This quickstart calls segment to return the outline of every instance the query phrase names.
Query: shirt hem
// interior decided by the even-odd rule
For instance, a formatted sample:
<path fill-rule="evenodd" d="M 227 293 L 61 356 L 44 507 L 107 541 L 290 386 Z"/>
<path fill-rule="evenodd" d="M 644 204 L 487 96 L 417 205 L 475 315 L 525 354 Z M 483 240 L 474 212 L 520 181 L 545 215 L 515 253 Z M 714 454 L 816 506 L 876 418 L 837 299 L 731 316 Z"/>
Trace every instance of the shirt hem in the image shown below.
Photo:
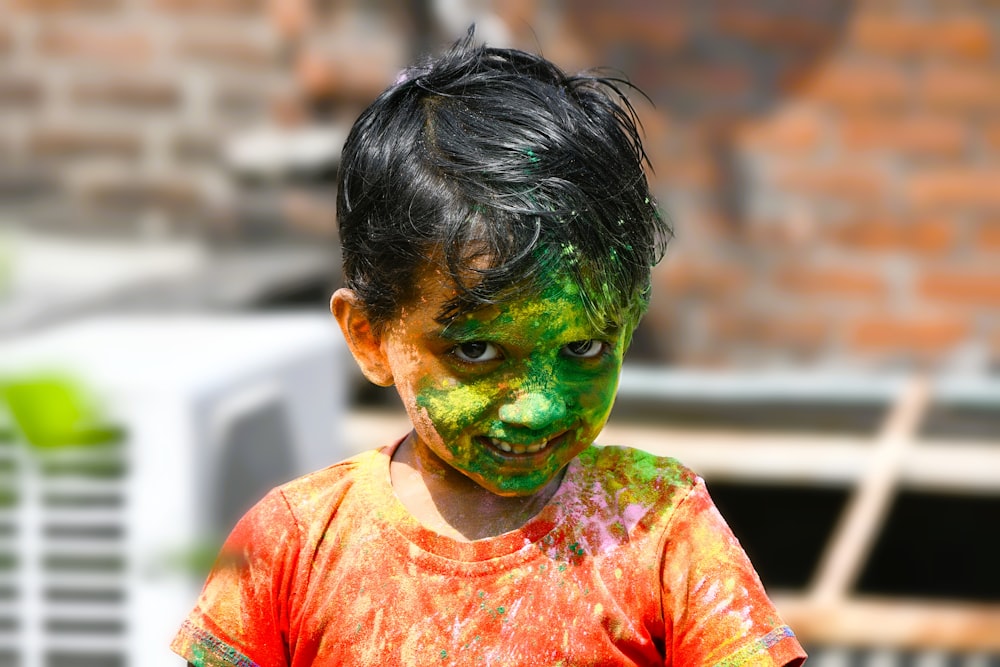
<path fill-rule="evenodd" d="M 207 631 L 195 625 L 189 621 L 185 621 L 170 646 L 171 650 L 197 667 L 259 667 L 255 662 L 233 647 L 222 641 Z"/>
<path fill-rule="evenodd" d="M 767 634 L 715 664 L 714 667 L 740 667 L 746 665 L 768 664 L 759 662 L 760 657 L 769 657 L 772 664 L 777 665 L 800 664 L 806 657 L 797 640 L 794 633 L 789 626 L 784 625 L 774 629 Z"/>

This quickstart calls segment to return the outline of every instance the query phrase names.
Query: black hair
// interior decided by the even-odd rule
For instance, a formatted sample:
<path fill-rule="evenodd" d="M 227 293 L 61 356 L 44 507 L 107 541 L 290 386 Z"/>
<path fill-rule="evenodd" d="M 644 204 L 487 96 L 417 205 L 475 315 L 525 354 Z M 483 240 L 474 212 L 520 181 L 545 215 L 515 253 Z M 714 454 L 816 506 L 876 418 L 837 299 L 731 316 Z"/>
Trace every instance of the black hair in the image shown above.
<path fill-rule="evenodd" d="M 411 298 L 419 272 L 435 260 L 448 271 L 459 293 L 437 317 L 440 322 L 542 286 L 555 270 L 564 272 L 579 288 L 590 318 L 600 330 L 638 321 L 648 304 L 651 267 L 662 257 L 671 232 L 650 195 L 642 163 L 649 163 L 639 137 L 637 116 L 624 91 L 630 83 L 596 71 L 570 76 L 541 56 L 517 50 L 474 45 L 474 27 L 441 56 L 408 69 L 359 116 L 346 141 L 341 158 L 337 210 L 346 286 L 354 290 L 376 328 L 388 323 Z"/>

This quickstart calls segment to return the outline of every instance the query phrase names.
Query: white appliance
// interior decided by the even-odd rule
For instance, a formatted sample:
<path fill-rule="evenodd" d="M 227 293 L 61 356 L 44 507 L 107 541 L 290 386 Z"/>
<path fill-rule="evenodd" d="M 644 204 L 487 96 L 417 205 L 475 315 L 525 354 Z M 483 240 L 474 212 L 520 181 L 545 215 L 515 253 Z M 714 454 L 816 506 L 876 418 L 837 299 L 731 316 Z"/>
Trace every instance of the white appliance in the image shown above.
<path fill-rule="evenodd" d="M 121 437 L 99 444 L 43 448 L 25 444 L 9 403 L 0 405 L 0 667 L 75 667 L 176 666 L 182 661 L 167 650 L 170 640 L 200 591 L 205 563 L 238 516 L 272 486 L 347 456 L 341 432 L 348 381 L 354 370 L 333 318 L 318 313 L 217 316 L 108 316 L 76 322 L 0 343 L 0 383 L 55 372 L 76 378 L 106 409 L 109 423 L 122 431 Z"/>

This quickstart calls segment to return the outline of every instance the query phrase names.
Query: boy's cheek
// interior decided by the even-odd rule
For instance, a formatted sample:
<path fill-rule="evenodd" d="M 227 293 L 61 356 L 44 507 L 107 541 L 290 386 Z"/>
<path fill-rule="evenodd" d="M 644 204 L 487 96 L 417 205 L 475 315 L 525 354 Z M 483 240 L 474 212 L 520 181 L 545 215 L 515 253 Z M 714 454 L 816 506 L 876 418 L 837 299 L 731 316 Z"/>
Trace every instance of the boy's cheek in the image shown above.
<path fill-rule="evenodd" d="M 500 406 L 512 400 L 514 394 L 522 388 L 516 383 L 487 379 L 462 384 L 453 378 L 426 377 L 410 388 L 399 387 L 401 396 L 412 418 L 418 419 L 445 438 L 458 436 L 467 429 L 476 425 L 484 427 L 496 419 Z M 617 373 L 611 372 L 604 375 L 551 384 L 546 390 L 560 397 L 579 420 L 590 423 L 605 421 L 613 403 L 617 386 Z"/>
<path fill-rule="evenodd" d="M 443 435 L 457 433 L 490 415 L 499 398 L 499 389 L 495 384 L 481 383 L 461 385 L 449 383 L 442 384 L 429 381 L 418 388 L 413 400 L 414 406 L 427 415 L 437 431 Z"/>
<path fill-rule="evenodd" d="M 584 412 L 586 417 L 598 417 L 609 411 L 617 393 L 619 365 L 604 373 L 575 382 L 567 384 L 566 391 L 567 405 Z"/>

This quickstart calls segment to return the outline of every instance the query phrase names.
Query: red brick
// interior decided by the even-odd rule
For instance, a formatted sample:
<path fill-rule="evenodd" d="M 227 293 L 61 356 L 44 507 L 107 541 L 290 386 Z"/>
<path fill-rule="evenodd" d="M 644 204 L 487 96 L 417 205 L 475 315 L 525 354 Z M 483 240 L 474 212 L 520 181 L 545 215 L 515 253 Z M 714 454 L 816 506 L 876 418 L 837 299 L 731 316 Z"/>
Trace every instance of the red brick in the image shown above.
<path fill-rule="evenodd" d="M 654 168 L 658 168 L 669 163 L 671 159 L 669 155 L 669 143 L 675 129 L 672 123 L 667 119 L 665 114 L 659 113 L 653 113 L 651 109 L 647 108 L 640 111 L 640 115 L 642 123 L 643 143 Z"/>
<path fill-rule="evenodd" d="M 182 162 L 192 162 L 207 163 L 215 162 L 220 158 L 221 142 L 219 137 L 205 134 L 183 133 L 174 139 L 172 143 L 172 152 L 176 159 Z"/>
<path fill-rule="evenodd" d="M 639 3 L 641 7 L 633 8 L 622 7 L 629 4 L 628 0 L 602 5 L 593 3 L 565 12 L 565 17 L 573 31 L 580 35 L 584 42 L 610 44 L 641 44 L 645 47 L 661 52 L 674 51 L 690 37 L 690 27 L 685 13 L 664 3 Z"/>
<path fill-rule="evenodd" d="M 866 51 L 896 55 L 913 53 L 925 47 L 927 30 L 925 22 L 907 16 L 861 14 L 851 22 L 850 41 L 856 47 Z"/>
<path fill-rule="evenodd" d="M 897 108 L 905 104 L 910 98 L 910 85 L 904 72 L 892 66 L 866 66 L 834 62 L 811 73 L 804 80 L 801 72 L 791 71 L 783 77 L 785 88 L 798 96 L 837 107 L 862 108 Z"/>
<path fill-rule="evenodd" d="M 819 353 L 826 345 L 833 327 L 829 317 L 816 313 L 809 313 L 794 315 L 786 315 L 771 313 L 735 313 L 727 311 L 714 311 L 710 326 L 716 336 L 723 339 L 734 341 L 738 344 L 747 344 L 776 348 L 799 355 Z"/>
<path fill-rule="evenodd" d="M 183 38 L 178 46 L 179 53 L 190 60 L 203 63 L 248 67 L 259 67 L 275 64 L 277 54 L 274 46 L 255 43 L 250 40 L 237 37 L 225 37 L 215 35 Z"/>
<path fill-rule="evenodd" d="M 947 271 L 939 270 L 925 273 L 919 280 L 917 287 L 919 294 L 924 298 L 953 304 L 974 305 L 995 307 L 1000 306 L 1000 271 L 965 271 L 957 270 Z"/>
<path fill-rule="evenodd" d="M 719 181 L 718 164 L 702 155 L 688 160 L 679 161 L 665 160 L 659 162 L 656 171 L 657 177 L 674 189 L 706 189 L 716 185 Z"/>
<path fill-rule="evenodd" d="M 84 202 L 88 205 L 113 211 L 137 211 L 155 208 L 176 212 L 189 212 L 199 210 L 204 202 L 200 192 L 193 183 L 175 178 L 144 179 L 136 178 L 120 177 L 92 181 L 81 187 L 79 194 Z"/>
<path fill-rule="evenodd" d="M 216 92 L 215 107 L 215 112 L 227 117 L 237 117 L 258 116 L 266 113 L 268 105 L 266 92 L 256 87 L 238 86 L 222 87 Z"/>
<path fill-rule="evenodd" d="M 36 131 L 28 143 L 28 149 L 36 156 L 44 158 L 67 158 L 102 155 L 124 158 L 137 158 L 141 150 L 141 142 L 139 137 L 133 133 L 118 131 L 103 131 L 61 128 L 50 128 Z"/>
<path fill-rule="evenodd" d="M 36 80 L 23 76 L 0 74 L 0 108 L 19 107 L 33 107 L 40 103 L 43 96 L 41 87 Z"/>
<path fill-rule="evenodd" d="M 849 118 L 844 121 L 841 135 L 844 144 L 848 149 L 866 151 L 883 151 L 909 155 L 922 155 L 943 157 L 956 156 L 966 147 L 967 127 L 957 119 L 945 117 L 926 117 L 895 118 L 882 116 Z"/>
<path fill-rule="evenodd" d="M 971 328 L 969 321 L 965 318 L 953 316 L 915 317 L 895 317 L 888 315 L 872 315 L 848 326 L 847 339 L 849 344 L 856 349 L 867 351 L 878 350 L 900 352 L 935 353 L 943 354 L 959 345 L 969 335 Z"/>
<path fill-rule="evenodd" d="M 68 59 L 82 59 L 110 63 L 142 66 L 149 63 L 153 54 L 153 48 L 149 35 L 133 29 L 98 28 L 75 26 L 69 27 L 50 27 L 43 28 L 37 38 L 37 49 L 46 56 Z"/>
<path fill-rule="evenodd" d="M 265 12 L 268 0 L 155 0 L 155 6 L 161 11 L 184 14 L 215 14 L 238 15 L 261 15 Z"/>
<path fill-rule="evenodd" d="M 17 159 L 4 164 L 0 171 L 0 193 L 5 203 L 12 203 L 16 204 L 20 201 L 40 201 L 40 197 L 50 197 L 58 192 L 60 176 L 56 168 L 42 166 L 36 164 L 28 165 L 22 160 Z"/>
<path fill-rule="evenodd" d="M 844 163 L 830 166 L 798 166 L 779 171 L 773 176 L 774 182 L 778 187 L 808 195 L 837 198 L 843 200 L 871 200 L 883 197 L 887 188 L 885 174 L 868 165 L 853 165 Z"/>
<path fill-rule="evenodd" d="M 391 80 L 395 73 L 395 65 L 389 63 L 383 58 L 355 56 L 350 58 L 333 55 L 319 48 L 305 48 L 300 51 L 293 65 L 295 80 L 298 87 L 313 99 L 333 98 L 346 99 L 352 101 L 363 101 L 365 106 L 380 93 Z"/>
<path fill-rule="evenodd" d="M 778 271 L 775 277 L 775 284 L 783 291 L 809 295 L 839 297 L 859 297 L 869 299 L 880 299 L 885 296 L 886 286 L 883 278 L 875 272 L 852 268 L 825 268 L 789 267 Z"/>
<path fill-rule="evenodd" d="M 115 79 L 107 81 L 96 81 L 77 84 L 73 90 L 73 98 L 78 104 L 115 107 L 140 111 L 173 110 L 179 105 L 181 96 L 177 84 L 167 81 L 135 79 Z"/>
<path fill-rule="evenodd" d="M 907 188 L 907 193 L 911 202 L 915 207 L 923 209 L 950 208 L 993 208 L 1000 207 L 1000 167 L 971 167 L 959 167 L 928 169 L 917 173 L 910 178 Z"/>
<path fill-rule="evenodd" d="M 680 64 L 669 67 L 660 67 L 660 79 L 671 97 L 676 99 L 686 95 L 692 96 L 688 102 L 697 102 L 710 107 L 712 100 L 719 100 L 720 105 L 730 103 L 733 99 L 744 96 L 751 92 L 754 82 L 752 73 L 743 65 L 727 65 L 708 63 Z"/>
<path fill-rule="evenodd" d="M 993 34 L 989 26 L 982 16 L 964 16 L 953 18 L 943 22 L 935 22 L 936 30 L 932 30 L 934 49 L 944 55 L 978 59 L 987 59 L 994 53 Z"/>
<path fill-rule="evenodd" d="M 802 111 L 783 112 L 779 111 L 774 117 L 745 128 L 740 134 L 740 140 L 744 142 L 746 147 L 755 150 L 795 154 L 810 152 L 816 149 L 819 143 L 823 128 L 821 119 L 815 114 Z"/>
<path fill-rule="evenodd" d="M 1000 326 L 998 326 L 988 340 L 988 344 L 991 368 L 1000 369 Z"/>
<path fill-rule="evenodd" d="M 945 254 L 954 247 L 956 239 L 956 227 L 950 221 L 941 219 L 897 222 L 883 220 L 864 220 L 845 223 L 834 228 L 829 235 L 832 240 L 843 245 L 863 251 L 932 254 Z"/>
<path fill-rule="evenodd" d="M 269 23 L 275 31 L 283 40 L 298 41 L 311 25 L 315 24 L 317 10 L 323 11 L 310 0 L 282 0 L 278 2 L 268 2 L 267 9 Z"/>
<path fill-rule="evenodd" d="M 1000 219 L 982 223 L 976 233 L 975 244 L 976 250 L 995 252 L 1000 252 Z"/>
<path fill-rule="evenodd" d="M 986 144 L 993 150 L 1000 151 L 1000 122 L 989 124 L 984 131 Z"/>
<path fill-rule="evenodd" d="M 791 253 L 808 248 L 816 241 L 818 222 L 814 216 L 799 208 L 774 217 L 756 217 L 752 225 L 740 230 L 741 240 L 748 244 L 756 252 L 767 253 L 778 247 L 783 252 Z M 732 220 L 726 224 L 732 229 Z"/>
<path fill-rule="evenodd" d="M 1000 110 L 1000 68 L 985 66 L 980 67 L 936 65 L 928 68 L 921 76 L 918 84 L 919 98 L 926 104 L 932 107 L 954 111 L 971 112 L 984 112 Z"/>
<path fill-rule="evenodd" d="M 791 15 L 770 11 L 757 7 L 750 9 L 744 7 L 724 9 L 716 16 L 715 26 L 720 32 L 752 43 L 759 48 L 768 49 L 792 48 L 818 50 L 838 37 L 840 27 L 833 21 L 823 21 L 803 15 Z"/>
<path fill-rule="evenodd" d="M 52 14 L 57 13 L 90 13 L 94 12 L 107 13 L 118 10 L 122 7 L 123 0 L 8 0 L 8 4 L 13 10 L 28 13 Z"/>
<path fill-rule="evenodd" d="M 893 56 L 940 56 L 976 60 L 987 60 L 993 52 L 993 38 L 988 25 L 978 16 L 958 16 L 943 18 L 922 18 L 900 15 L 860 15 L 853 23 L 851 33 L 852 42 L 858 48 L 868 52 Z"/>
<path fill-rule="evenodd" d="M 4 26 L 0 25 L 0 57 L 8 55 L 11 51 L 13 47 L 13 38 L 9 30 Z"/>
<path fill-rule="evenodd" d="M 720 297 L 737 291 L 745 284 L 746 278 L 745 272 L 731 265 L 719 264 L 706 264 L 683 260 L 678 257 L 673 261 L 667 262 L 654 274 L 657 285 L 664 291 L 676 296 Z"/>

